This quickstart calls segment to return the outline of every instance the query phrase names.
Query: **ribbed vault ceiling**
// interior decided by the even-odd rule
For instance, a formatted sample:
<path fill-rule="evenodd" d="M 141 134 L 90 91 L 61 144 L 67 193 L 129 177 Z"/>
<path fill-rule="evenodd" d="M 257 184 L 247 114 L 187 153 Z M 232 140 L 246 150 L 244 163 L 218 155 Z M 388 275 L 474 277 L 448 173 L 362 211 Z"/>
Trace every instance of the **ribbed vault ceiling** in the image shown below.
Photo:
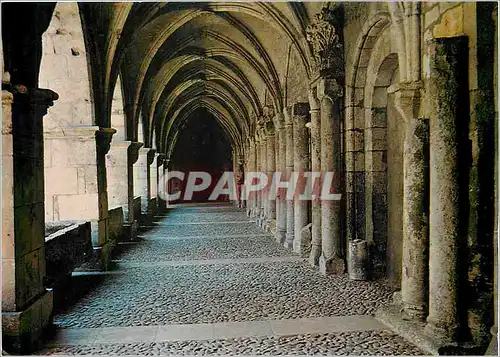
<path fill-rule="evenodd" d="M 233 145 L 242 142 L 244 137 L 255 128 L 256 118 L 262 115 L 265 107 L 271 107 L 275 112 L 281 111 L 286 101 L 285 86 L 290 55 L 301 65 L 293 67 L 293 72 L 301 72 L 305 79 L 309 76 L 308 62 L 310 51 L 305 38 L 305 29 L 311 16 L 320 9 L 323 3 L 256 3 L 220 2 L 187 3 L 147 3 L 81 4 L 89 38 L 96 48 L 90 50 L 101 55 L 94 56 L 94 88 L 102 88 L 103 95 L 101 109 L 104 117 L 109 113 L 115 84 L 119 74 L 123 84 L 127 118 L 127 139 L 137 139 L 137 126 L 142 120 L 146 134 L 145 141 L 150 146 L 154 131 L 157 147 L 164 152 L 171 151 L 179 129 L 192 113 L 203 107 L 214 116 Z M 100 7 L 99 12 L 94 11 L 96 6 Z"/>

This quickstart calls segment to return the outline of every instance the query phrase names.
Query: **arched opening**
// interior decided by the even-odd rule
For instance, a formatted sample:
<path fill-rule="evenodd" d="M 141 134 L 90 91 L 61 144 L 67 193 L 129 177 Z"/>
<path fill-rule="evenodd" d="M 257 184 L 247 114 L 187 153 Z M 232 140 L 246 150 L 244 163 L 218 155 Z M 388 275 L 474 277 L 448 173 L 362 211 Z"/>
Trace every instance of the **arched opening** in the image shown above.
<path fill-rule="evenodd" d="M 41 86 L 52 89 L 59 94 L 60 98 L 57 104 L 49 111 L 44 120 L 44 161 L 45 183 L 45 218 L 47 222 L 55 221 L 96 219 L 97 209 L 97 181 L 95 133 L 98 127 L 93 126 L 91 92 L 83 32 L 77 3 L 57 3 L 49 27 L 42 37 L 43 52 L 41 61 L 39 81 Z"/>
<path fill-rule="evenodd" d="M 404 135 L 403 120 L 394 105 L 394 94 L 388 93 L 389 86 L 399 82 L 398 54 L 390 34 L 390 19 L 387 13 L 378 13 L 368 24 L 359 39 L 359 49 L 354 69 L 347 79 L 346 121 L 344 126 L 346 133 L 346 144 L 345 148 L 347 179 L 347 234 L 349 239 L 366 239 L 370 248 L 372 274 L 374 278 L 387 278 L 389 283 L 397 289 L 401 280 L 402 243 L 403 165 L 403 150 Z"/>
<path fill-rule="evenodd" d="M 373 57 L 373 69 L 378 68 L 373 86 L 367 85 L 365 107 L 371 114 L 366 116 L 365 141 L 366 207 L 367 208 L 366 225 L 367 239 L 371 246 L 372 263 L 375 274 L 386 275 L 391 285 L 399 286 L 401 278 L 402 245 L 403 189 L 403 157 L 404 123 L 394 104 L 394 94 L 388 93 L 388 88 L 392 85 L 399 82 L 398 59 L 397 54 L 391 53 L 380 61 Z"/>
<path fill-rule="evenodd" d="M 185 186 L 188 173 L 194 171 L 201 171 L 209 173 L 212 179 L 210 186 L 205 190 L 193 194 L 192 201 L 201 202 L 207 201 L 213 189 L 222 175 L 226 171 L 231 171 L 233 166 L 232 159 L 232 148 L 222 128 L 210 112 L 204 108 L 200 108 L 191 114 L 179 131 L 176 144 L 173 150 L 171 160 L 172 170 L 182 171 L 186 173 L 186 177 L 183 182 Z M 227 200 L 228 196 L 219 196 L 217 200 Z M 175 190 L 180 189 L 184 190 L 184 186 L 171 189 Z"/>

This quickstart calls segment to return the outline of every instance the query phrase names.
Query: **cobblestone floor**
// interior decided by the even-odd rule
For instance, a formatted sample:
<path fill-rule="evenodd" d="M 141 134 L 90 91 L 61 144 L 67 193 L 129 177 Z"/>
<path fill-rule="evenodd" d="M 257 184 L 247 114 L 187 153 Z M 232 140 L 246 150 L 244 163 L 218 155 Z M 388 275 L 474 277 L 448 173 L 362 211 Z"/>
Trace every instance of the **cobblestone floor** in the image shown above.
<path fill-rule="evenodd" d="M 305 261 L 264 261 L 257 263 L 238 260 L 245 258 L 266 258 L 294 256 L 290 251 L 280 246 L 253 223 L 240 222 L 248 219 L 243 211 L 224 206 L 191 206 L 177 208 L 158 218 L 154 228 L 142 233 L 143 241 L 128 245 L 115 257 L 121 274 L 107 275 L 103 282 L 65 311 L 59 311 L 54 319 L 59 328 L 75 330 L 80 329 L 137 326 L 158 326 L 176 324 L 210 324 L 224 322 L 267 321 L 289 319 L 364 315 L 370 315 L 380 306 L 389 302 L 391 291 L 379 283 L 350 281 L 346 276 L 323 277 Z M 187 337 L 185 341 L 97 344 L 53 345 L 39 354 L 132 354 L 149 355 L 264 354 L 326 354 L 383 355 L 422 354 L 417 348 L 381 327 L 372 331 L 350 331 L 325 334 L 297 333 L 287 336 L 267 336 L 224 339 L 191 340 Z M 163 262 L 218 259 L 235 259 L 225 264 L 165 266 Z M 136 264 L 127 267 L 127 262 Z"/>

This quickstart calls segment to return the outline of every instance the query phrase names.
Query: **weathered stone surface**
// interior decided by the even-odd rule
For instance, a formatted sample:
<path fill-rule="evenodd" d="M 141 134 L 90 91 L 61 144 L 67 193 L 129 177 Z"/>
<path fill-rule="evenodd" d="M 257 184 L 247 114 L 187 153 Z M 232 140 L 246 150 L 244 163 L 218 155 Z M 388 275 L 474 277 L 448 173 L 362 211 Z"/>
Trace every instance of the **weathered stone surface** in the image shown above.
<path fill-rule="evenodd" d="M 75 222 L 50 234 L 45 237 L 46 277 L 48 286 L 52 286 L 60 281 L 85 262 L 91 259 L 93 251 L 92 252 L 91 231 L 90 222 L 79 223 Z"/>
<path fill-rule="evenodd" d="M 290 336 L 277 336 L 198 341 L 187 341 L 155 343 L 103 344 L 76 346 L 68 346 L 48 348 L 39 352 L 40 355 L 130 355 L 244 355 L 423 355 L 424 353 L 398 336 L 388 331 L 349 332 L 322 334 L 315 333 Z"/>
<path fill-rule="evenodd" d="M 464 115 L 468 111 L 462 107 L 465 95 L 467 95 L 466 69 L 467 57 L 467 38 L 463 37 L 434 39 L 429 43 L 430 73 L 427 90 L 436 99 L 431 107 L 430 136 L 430 235 L 430 244 L 429 257 L 430 261 L 429 284 L 429 313 L 427 320 L 426 332 L 439 342 L 453 342 L 457 339 L 460 321 L 458 296 L 460 269 L 459 265 L 461 250 L 460 246 L 466 233 L 459 223 L 463 213 L 463 193 L 464 178 L 463 174 L 464 152 L 467 138 L 463 136 L 466 132 L 462 127 L 468 122 Z"/>

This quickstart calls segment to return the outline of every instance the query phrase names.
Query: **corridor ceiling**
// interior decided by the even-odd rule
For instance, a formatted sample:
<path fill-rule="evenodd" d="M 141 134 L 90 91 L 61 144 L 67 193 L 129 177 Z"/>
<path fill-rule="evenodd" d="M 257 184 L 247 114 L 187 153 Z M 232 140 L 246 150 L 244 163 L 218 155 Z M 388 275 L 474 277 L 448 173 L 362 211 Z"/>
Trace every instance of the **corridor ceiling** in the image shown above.
<path fill-rule="evenodd" d="M 189 116 L 200 107 L 205 108 L 215 117 L 232 144 L 239 143 L 255 129 L 257 118 L 267 112 L 281 112 L 286 102 L 286 86 L 287 70 L 302 74 L 304 90 L 307 94 L 307 82 L 311 70 L 308 65 L 311 54 L 306 38 L 306 28 L 312 16 L 320 10 L 324 3 L 306 3 L 216 2 L 185 3 L 80 3 L 83 24 L 89 46 L 96 110 L 104 118 L 109 117 L 114 87 L 119 74 L 123 83 L 128 139 L 137 139 L 137 126 L 143 121 L 146 145 L 150 147 L 155 129 L 156 146 L 167 153 L 174 144 L 178 129 Z M 289 69 L 291 61 L 297 65 Z"/>

